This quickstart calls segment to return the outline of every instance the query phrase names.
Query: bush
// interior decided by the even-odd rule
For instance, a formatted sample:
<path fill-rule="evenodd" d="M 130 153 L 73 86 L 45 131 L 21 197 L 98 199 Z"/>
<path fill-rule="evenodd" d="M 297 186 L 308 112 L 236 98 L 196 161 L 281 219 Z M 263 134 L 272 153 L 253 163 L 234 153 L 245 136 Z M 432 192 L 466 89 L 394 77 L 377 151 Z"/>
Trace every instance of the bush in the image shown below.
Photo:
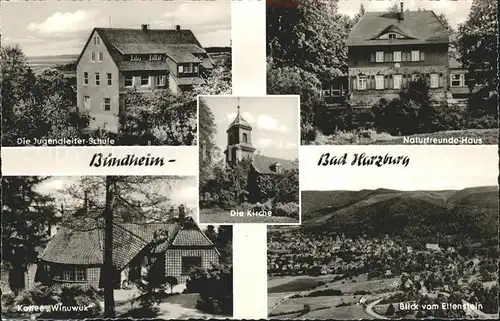
<path fill-rule="evenodd" d="M 433 131 L 459 130 L 464 128 L 466 115 L 465 113 L 465 109 L 456 104 L 449 104 L 445 101 L 442 101 L 440 105 L 431 107 L 433 108 L 433 117 L 432 121 Z"/>
<path fill-rule="evenodd" d="M 361 290 L 360 291 L 356 291 L 355 290 L 354 295 L 368 295 L 372 293 L 373 292 Z"/>
<path fill-rule="evenodd" d="M 294 218 L 298 218 L 299 214 L 299 204 L 295 202 L 289 202 L 291 203 L 282 204 L 284 203 L 279 203 L 275 204 L 273 212 L 273 216 L 282 216 Z"/>
<path fill-rule="evenodd" d="M 196 307 L 200 310 L 209 313 L 215 314 L 232 315 L 233 311 L 233 276 L 232 265 L 214 265 L 209 269 L 195 269 L 191 272 L 188 280 L 186 283 L 186 288 L 189 293 L 199 293 L 200 297 Z"/>
<path fill-rule="evenodd" d="M 263 203 L 261 203 L 259 202 L 253 205 L 252 204 L 250 209 L 251 209 L 255 211 L 272 211 L 272 204 L 271 200 L 269 200 Z"/>
<path fill-rule="evenodd" d="M 337 289 L 323 289 L 325 290 L 320 290 L 314 291 L 308 294 L 307 297 L 311 297 L 328 296 L 340 296 L 342 295 L 342 291 Z"/>

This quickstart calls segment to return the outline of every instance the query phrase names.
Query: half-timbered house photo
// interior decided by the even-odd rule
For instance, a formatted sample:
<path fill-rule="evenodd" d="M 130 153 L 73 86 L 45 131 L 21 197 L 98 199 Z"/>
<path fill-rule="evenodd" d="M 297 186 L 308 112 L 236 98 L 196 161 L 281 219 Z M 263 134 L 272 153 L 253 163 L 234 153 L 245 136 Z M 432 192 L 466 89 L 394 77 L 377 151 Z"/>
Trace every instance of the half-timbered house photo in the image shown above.
<path fill-rule="evenodd" d="M 232 232 L 230 226 L 201 226 L 196 223 L 197 177 L 150 177 L 101 177 L 5 177 L 2 182 L 4 201 L 2 230 L 3 234 L 2 255 L 2 304 L 5 315 L 10 317 L 61 318 L 99 317 L 109 309 L 118 317 L 138 317 L 142 315 L 163 319 L 182 317 L 214 317 L 232 314 L 232 265 L 231 252 Z M 219 279 L 215 281 L 205 277 L 205 273 L 217 274 Z M 43 312 L 41 306 L 51 306 Z M 112 298 L 106 297 L 106 293 L 111 293 Z M 180 303 L 183 309 L 175 308 Z"/>

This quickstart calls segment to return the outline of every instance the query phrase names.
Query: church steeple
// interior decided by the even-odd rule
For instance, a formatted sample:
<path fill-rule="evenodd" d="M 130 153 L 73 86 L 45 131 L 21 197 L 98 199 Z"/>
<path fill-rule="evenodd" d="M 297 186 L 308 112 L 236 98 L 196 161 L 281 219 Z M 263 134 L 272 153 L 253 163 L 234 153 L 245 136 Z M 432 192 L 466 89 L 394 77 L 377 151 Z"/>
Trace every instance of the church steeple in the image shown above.
<path fill-rule="evenodd" d="M 251 134 L 252 128 L 250 125 L 243 117 L 240 110 L 240 103 L 238 98 L 237 110 L 237 114 L 234 120 L 229 126 L 227 130 L 227 147 L 225 152 L 226 156 L 226 162 L 229 164 L 247 157 L 252 157 L 256 149 L 252 146 L 251 139 Z"/>

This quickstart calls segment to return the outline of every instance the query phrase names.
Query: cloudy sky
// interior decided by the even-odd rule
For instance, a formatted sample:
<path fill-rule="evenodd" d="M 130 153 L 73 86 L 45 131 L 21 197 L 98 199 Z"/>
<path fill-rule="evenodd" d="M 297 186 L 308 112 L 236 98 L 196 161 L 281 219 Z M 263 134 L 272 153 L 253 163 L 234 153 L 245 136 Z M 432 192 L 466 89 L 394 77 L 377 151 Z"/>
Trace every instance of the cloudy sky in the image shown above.
<path fill-rule="evenodd" d="M 402 1 L 375 0 L 371 1 L 367 0 L 363 1 L 341 0 L 339 3 L 339 8 L 340 12 L 348 15 L 353 16 L 359 11 L 360 5 L 362 2 L 366 11 L 386 11 L 394 3 L 404 2 L 404 9 L 414 10 L 423 9 L 428 10 L 432 10 L 437 14 L 444 13 L 448 18 L 452 28 L 456 28 L 458 24 L 465 21 L 472 5 L 472 1 L 464 0 L 424 0 Z"/>
<path fill-rule="evenodd" d="M 293 160 L 298 157 L 299 123 L 298 125 L 299 113 L 298 99 L 294 96 L 276 97 L 241 97 L 239 101 L 240 106 L 240 110 L 244 119 L 252 125 L 252 145 L 260 151 L 261 155 Z M 214 114 L 215 122 L 217 126 L 216 143 L 223 151 L 227 146 L 227 138 L 226 131 L 230 124 L 235 119 L 237 112 L 238 98 L 234 97 L 212 97 L 203 98 Z"/>
<path fill-rule="evenodd" d="M 131 2 L 115 1 L 62 1 L 52 2 L 44 1 L 2 2 L 2 45 L 20 44 L 27 56 L 59 55 L 64 54 L 79 54 L 94 27 L 108 27 L 111 19 L 111 27 L 122 28 L 140 28 L 141 24 L 149 23 L 151 28 L 170 28 L 174 25 L 179 25 L 183 28 L 192 30 L 203 46 L 230 46 L 231 28 L 231 4 L 227 1 L 199 1 L 195 2 L 169 1 L 135 1 Z"/>
<path fill-rule="evenodd" d="M 170 199 L 172 204 L 175 205 L 185 204 L 187 208 L 196 209 L 198 205 L 197 200 L 198 189 L 196 177 L 185 177 L 185 179 L 173 182 L 167 175 L 162 181 L 156 182 L 152 187 L 156 193 L 164 193 L 166 198 Z M 36 190 L 41 193 L 52 195 L 55 199 L 57 205 L 64 204 L 65 208 L 70 208 L 74 206 L 81 206 L 82 200 L 76 200 L 70 196 L 65 191 L 72 186 L 79 183 L 82 177 L 52 177 L 37 186 Z"/>

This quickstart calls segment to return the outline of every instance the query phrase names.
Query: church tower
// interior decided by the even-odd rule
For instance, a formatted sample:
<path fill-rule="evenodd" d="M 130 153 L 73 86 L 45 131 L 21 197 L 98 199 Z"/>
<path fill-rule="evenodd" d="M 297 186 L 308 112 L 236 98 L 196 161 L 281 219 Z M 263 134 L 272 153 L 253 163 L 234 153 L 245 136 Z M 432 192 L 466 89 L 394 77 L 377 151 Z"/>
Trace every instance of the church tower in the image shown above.
<path fill-rule="evenodd" d="M 226 132 L 227 134 L 227 147 L 225 151 L 226 157 L 226 163 L 229 164 L 233 163 L 237 160 L 239 161 L 247 157 L 252 158 L 256 149 L 252 146 L 251 139 L 251 134 L 252 128 L 246 120 L 241 116 L 240 111 L 239 100 L 238 98 L 237 115 L 234 120 L 230 125 Z"/>

